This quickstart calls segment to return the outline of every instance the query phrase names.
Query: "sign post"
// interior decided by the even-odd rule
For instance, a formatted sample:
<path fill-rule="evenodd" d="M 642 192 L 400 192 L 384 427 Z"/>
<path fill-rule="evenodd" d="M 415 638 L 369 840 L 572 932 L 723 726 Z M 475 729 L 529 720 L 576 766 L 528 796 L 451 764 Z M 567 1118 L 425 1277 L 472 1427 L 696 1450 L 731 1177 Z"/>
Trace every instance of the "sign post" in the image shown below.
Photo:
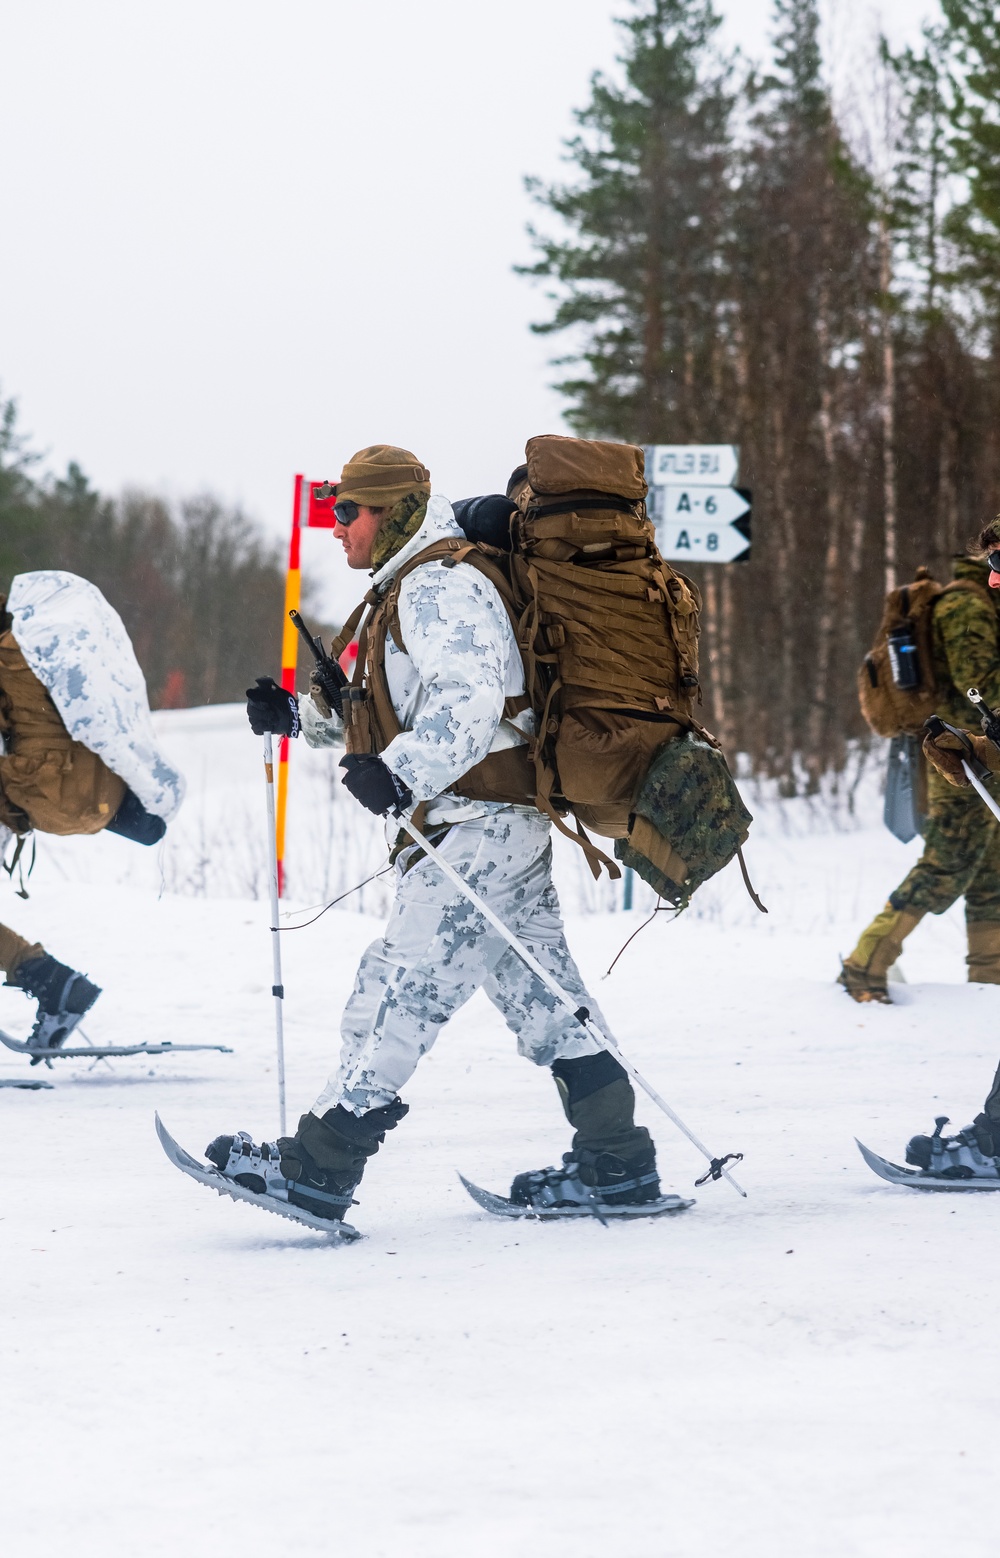
<path fill-rule="evenodd" d="M 646 466 L 650 489 L 649 511 L 656 527 L 658 548 L 665 559 L 704 563 L 747 561 L 750 554 L 751 493 L 734 486 L 740 454 L 736 445 L 663 445 L 646 447 Z"/>

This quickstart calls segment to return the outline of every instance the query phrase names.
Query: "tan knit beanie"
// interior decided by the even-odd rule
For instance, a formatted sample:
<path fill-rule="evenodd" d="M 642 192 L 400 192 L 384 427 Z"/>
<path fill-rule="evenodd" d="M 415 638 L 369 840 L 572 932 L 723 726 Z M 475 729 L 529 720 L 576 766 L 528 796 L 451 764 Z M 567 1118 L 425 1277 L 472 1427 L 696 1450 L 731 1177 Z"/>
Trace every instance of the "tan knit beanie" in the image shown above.
<path fill-rule="evenodd" d="M 359 451 L 344 465 L 341 479 L 336 488 L 336 497 L 350 499 L 365 507 L 389 507 L 411 492 L 430 496 L 430 473 L 411 452 L 394 446 L 373 445 Z"/>

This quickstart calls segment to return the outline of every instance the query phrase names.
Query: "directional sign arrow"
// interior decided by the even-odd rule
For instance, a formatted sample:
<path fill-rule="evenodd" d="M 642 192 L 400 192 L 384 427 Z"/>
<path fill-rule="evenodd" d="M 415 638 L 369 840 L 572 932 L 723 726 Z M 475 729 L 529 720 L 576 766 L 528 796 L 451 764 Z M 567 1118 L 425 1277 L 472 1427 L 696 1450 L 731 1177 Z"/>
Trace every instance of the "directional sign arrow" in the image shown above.
<path fill-rule="evenodd" d="M 737 490 L 730 486 L 708 486 L 668 485 L 656 490 L 656 516 L 658 521 L 709 520 L 718 525 L 730 523 L 750 511 L 750 502 Z"/>
<path fill-rule="evenodd" d="M 739 446 L 723 445 L 661 445 L 645 447 L 646 475 L 650 486 L 678 485 L 726 485 L 735 482 L 739 460 Z"/>
<path fill-rule="evenodd" d="M 702 519 L 687 521 L 674 519 L 657 525 L 657 544 L 664 559 L 706 563 L 735 561 L 748 556 L 750 549 L 750 540 L 745 532 L 747 525 L 746 520 L 736 524 L 713 524 Z"/>

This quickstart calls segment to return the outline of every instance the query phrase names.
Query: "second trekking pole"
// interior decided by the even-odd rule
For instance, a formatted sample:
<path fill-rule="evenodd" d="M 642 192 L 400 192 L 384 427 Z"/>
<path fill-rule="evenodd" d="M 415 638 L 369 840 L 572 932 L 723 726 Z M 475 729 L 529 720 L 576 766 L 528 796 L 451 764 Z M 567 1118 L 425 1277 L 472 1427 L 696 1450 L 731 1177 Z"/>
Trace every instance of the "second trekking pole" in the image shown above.
<path fill-rule="evenodd" d="M 990 769 L 976 757 L 970 738 L 967 732 L 950 725 L 938 716 L 932 715 L 925 722 L 924 729 L 933 740 L 946 731 L 958 740 L 960 747 L 950 749 L 960 756 L 961 765 L 967 779 L 995 818 L 1000 822 L 1000 808 L 982 781 L 990 777 Z M 997 727 L 996 717 L 984 703 L 977 689 L 973 688 L 966 694 L 977 709 L 985 708 L 986 712 L 982 719 L 983 730 L 994 745 L 1000 747 L 1000 731 Z"/>
<path fill-rule="evenodd" d="M 272 954 L 272 989 L 275 1011 L 280 1132 L 283 1137 L 286 1133 L 286 1114 L 283 1021 L 283 990 L 281 962 L 279 914 L 277 841 L 273 753 L 271 735 L 268 731 L 264 736 L 264 755 L 269 841 L 268 871 Z"/>
<path fill-rule="evenodd" d="M 504 923 L 404 813 L 396 813 L 401 825 L 486 920 L 498 931 L 529 969 L 576 1019 L 602 1048 L 612 1054 L 632 1079 L 655 1103 L 676 1127 L 709 1162 L 709 1170 L 696 1184 L 723 1177 L 745 1199 L 746 1193 L 725 1166 L 728 1161 L 739 1161 L 743 1154 L 730 1154 L 722 1158 L 714 1157 L 652 1086 L 623 1055 L 616 1045 L 596 1025 L 585 1007 L 579 1007 Z"/>
<path fill-rule="evenodd" d="M 981 726 L 985 734 L 994 746 L 1000 749 L 1000 720 L 983 698 L 977 688 L 969 688 L 967 694 L 968 699 L 976 708 L 981 717 Z M 979 776 L 974 773 L 969 763 L 963 759 L 963 765 L 967 778 L 998 821 L 1000 821 L 1000 808 L 985 788 Z"/>

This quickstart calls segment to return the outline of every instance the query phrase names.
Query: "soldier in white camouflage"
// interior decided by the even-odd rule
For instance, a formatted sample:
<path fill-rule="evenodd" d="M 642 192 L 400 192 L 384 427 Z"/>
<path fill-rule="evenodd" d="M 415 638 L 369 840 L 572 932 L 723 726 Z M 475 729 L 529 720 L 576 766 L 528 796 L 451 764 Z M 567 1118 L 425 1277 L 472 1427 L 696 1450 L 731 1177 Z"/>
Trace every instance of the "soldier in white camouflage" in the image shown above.
<path fill-rule="evenodd" d="M 397 727 L 390 740 L 361 751 L 351 723 L 343 782 L 364 807 L 386 818 L 418 804 L 420 825 L 437 848 L 606 1034 L 607 1027 L 566 945 L 551 869 L 550 823 L 531 803 L 531 788 L 518 799 L 486 799 L 466 782 L 471 770 L 508 772 L 534 733 L 520 655 L 505 606 L 493 584 L 473 567 L 450 566 L 447 556 L 407 566 L 434 544 L 465 537 L 446 498 L 431 495 L 429 473 L 409 451 L 377 444 L 349 460 L 336 490 L 336 535 L 352 569 L 373 569 L 373 600 L 396 599 L 397 621 L 385 637 L 382 661 L 367 668 L 368 689 L 375 711 L 384 692 L 382 723 Z M 395 859 L 396 897 L 386 930 L 365 952 L 344 1014 L 340 1062 L 294 1135 L 258 1149 L 245 1133 L 217 1138 L 206 1153 L 224 1175 L 332 1220 L 342 1219 L 370 1157 L 408 1111 L 400 1093 L 443 1025 L 481 988 L 504 1017 L 526 1059 L 552 1070 L 574 1137 L 561 1167 L 516 1176 L 510 1194 L 524 1205 L 543 1195 L 546 1203 L 642 1204 L 660 1196 L 654 1147 L 646 1129 L 634 1123 L 634 1093 L 624 1069 L 588 1035 L 395 821 L 387 829 Z M 247 696 L 253 730 L 304 736 L 314 747 L 341 743 L 344 705 L 339 688 L 314 678 L 311 694 L 300 702 L 265 678 Z"/>

